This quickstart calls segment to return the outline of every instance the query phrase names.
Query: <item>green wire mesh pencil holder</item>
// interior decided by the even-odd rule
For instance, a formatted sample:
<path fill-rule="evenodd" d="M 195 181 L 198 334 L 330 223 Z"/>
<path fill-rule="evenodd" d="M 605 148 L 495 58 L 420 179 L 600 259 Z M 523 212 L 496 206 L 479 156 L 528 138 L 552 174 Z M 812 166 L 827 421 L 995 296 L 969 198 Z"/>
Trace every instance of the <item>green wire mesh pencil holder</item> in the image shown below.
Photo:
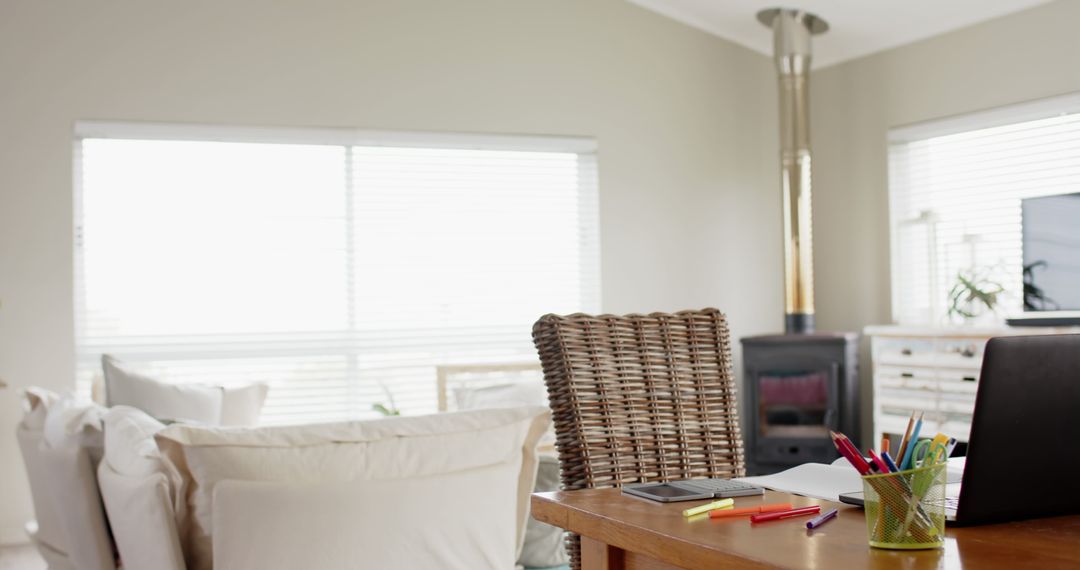
<path fill-rule="evenodd" d="M 866 521 L 870 546 L 888 549 L 925 549 L 943 547 L 944 541 L 946 488 L 946 463 L 942 463 L 888 474 L 868 475 L 863 477 Z"/>

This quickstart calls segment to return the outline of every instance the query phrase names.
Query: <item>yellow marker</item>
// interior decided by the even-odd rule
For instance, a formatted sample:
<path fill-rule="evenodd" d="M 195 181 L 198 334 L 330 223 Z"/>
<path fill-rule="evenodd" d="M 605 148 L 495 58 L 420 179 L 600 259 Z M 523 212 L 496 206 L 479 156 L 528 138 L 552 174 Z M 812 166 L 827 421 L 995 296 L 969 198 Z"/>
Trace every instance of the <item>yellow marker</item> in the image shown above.
<path fill-rule="evenodd" d="M 925 457 L 923 466 L 935 464 L 941 461 L 946 461 L 948 458 L 947 446 L 949 437 L 942 433 L 937 433 L 931 442 L 926 459 Z M 940 449 L 941 455 L 940 459 L 937 455 Z"/>
<path fill-rule="evenodd" d="M 734 504 L 734 499 L 730 498 L 727 498 L 682 511 L 685 517 L 689 517 L 714 510 L 728 508 L 732 508 Z"/>
<path fill-rule="evenodd" d="M 710 516 L 708 512 L 686 517 L 686 521 L 691 523 L 703 520 L 710 520 Z"/>

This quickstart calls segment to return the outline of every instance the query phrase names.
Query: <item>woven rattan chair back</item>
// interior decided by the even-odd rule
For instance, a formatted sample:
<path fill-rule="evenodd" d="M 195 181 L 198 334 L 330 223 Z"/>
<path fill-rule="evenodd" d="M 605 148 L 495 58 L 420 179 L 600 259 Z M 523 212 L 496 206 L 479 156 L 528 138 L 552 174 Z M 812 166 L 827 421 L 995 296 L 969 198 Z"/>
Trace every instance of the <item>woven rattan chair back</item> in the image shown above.
<path fill-rule="evenodd" d="M 725 316 L 714 308 L 670 314 L 628 315 L 545 315 L 533 326 L 533 339 L 540 356 L 552 411 L 564 490 L 617 487 L 631 483 L 714 477 L 736 477 L 745 475 L 744 455 L 738 420 L 729 331 Z M 573 568 L 580 569 L 580 539 L 572 534 L 567 541 Z"/>

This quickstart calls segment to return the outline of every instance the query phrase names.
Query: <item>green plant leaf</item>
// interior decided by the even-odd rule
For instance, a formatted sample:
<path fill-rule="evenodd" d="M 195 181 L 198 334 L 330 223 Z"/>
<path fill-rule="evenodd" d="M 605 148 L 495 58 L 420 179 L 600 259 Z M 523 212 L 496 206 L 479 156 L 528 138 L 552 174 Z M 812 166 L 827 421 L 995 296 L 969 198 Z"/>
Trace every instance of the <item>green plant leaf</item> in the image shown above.
<path fill-rule="evenodd" d="M 384 404 L 380 403 L 376 403 L 372 405 L 372 409 L 380 413 L 385 416 L 401 416 L 400 410 L 393 408 L 387 408 Z"/>

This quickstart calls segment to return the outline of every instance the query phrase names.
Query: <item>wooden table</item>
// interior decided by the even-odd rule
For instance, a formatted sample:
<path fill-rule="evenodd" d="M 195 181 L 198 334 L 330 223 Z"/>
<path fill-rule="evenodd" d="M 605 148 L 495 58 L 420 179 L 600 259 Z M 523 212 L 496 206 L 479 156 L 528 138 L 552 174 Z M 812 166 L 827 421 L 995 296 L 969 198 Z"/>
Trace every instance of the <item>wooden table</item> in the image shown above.
<path fill-rule="evenodd" d="M 819 504 L 825 509 L 840 508 L 838 518 L 811 532 L 804 527 L 807 517 L 750 525 L 748 518 L 686 520 L 680 512 L 703 502 L 665 504 L 624 496 L 617 489 L 593 489 L 565 492 L 537 493 L 532 496 L 532 514 L 536 519 L 582 535 L 582 570 L 658 570 L 711 568 L 796 568 L 842 570 L 857 568 L 921 569 L 1024 568 L 1080 568 L 1080 515 L 966 528 L 947 528 L 945 548 L 919 551 L 898 551 L 869 548 L 863 510 L 842 504 L 769 491 L 762 497 L 736 498 L 736 508 L 768 503 L 789 502 L 796 506 Z"/>

